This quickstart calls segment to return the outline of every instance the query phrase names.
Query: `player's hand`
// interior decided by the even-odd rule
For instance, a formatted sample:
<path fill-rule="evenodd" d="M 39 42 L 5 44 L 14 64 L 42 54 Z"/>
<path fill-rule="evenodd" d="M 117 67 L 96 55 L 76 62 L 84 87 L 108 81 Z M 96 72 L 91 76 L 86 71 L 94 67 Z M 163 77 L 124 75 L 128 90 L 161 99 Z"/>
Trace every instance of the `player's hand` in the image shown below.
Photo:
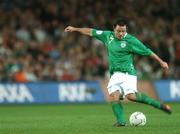
<path fill-rule="evenodd" d="M 64 32 L 74 32 L 75 31 L 75 27 L 69 26 L 65 28 Z"/>
<path fill-rule="evenodd" d="M 161 67 L 166 70 L 170 69 L 169 68 L 167 63 L 163 61 L 162 63 L 161 61 Z"/>

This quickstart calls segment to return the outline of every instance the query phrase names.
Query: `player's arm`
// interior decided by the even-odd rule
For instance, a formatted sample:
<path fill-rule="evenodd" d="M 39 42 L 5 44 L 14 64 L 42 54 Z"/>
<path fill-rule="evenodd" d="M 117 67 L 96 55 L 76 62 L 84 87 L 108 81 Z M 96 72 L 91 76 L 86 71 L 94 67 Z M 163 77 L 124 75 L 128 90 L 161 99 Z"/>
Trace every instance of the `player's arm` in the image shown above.
<path fill-rule="evenodd" d="M 64 31 L 67 32 L 78 32 L 85 35 L 92 36 L 92 29 L 90 28 L 79 28 L 71 26 L 67 26 L 69 27 L 66 27 Z"/>
<path fill-rule="evenodd" d="M 154 53 L 151 53 L 150 57 L 157 61 L 157 63 L 158 61 L 162 68 L 163 68 L 167 70 L 169 69 L 167 68 L 169 68 L 167 63 L 160 58 L 159 56 Z"/>
<path fill-rule="evenodd" d="M 133 52 L 138 54 L 141 55 L 148 56 L 152 58 L 158 62 L 161 66 L 162 68 L 167 69 L 168 69 L 168 64 L 165 62 L 157 55 L 150 49 L 145 46 L 142 42 L 137 39 L 134 39 L 133 42 L 132 50 Z"/>
<path fill-rule="evenodd" d="M 70 26 L 66 27 L 64 31 L 67 32 L 78 32 L 85 35 L 91 36 L 103 42 L 103 43 L 107 42 L 107 38 L 110 33 L 111 32 L 107 31 L 98 30 L 91 28 L 79 28 L 75 27 Z"/>

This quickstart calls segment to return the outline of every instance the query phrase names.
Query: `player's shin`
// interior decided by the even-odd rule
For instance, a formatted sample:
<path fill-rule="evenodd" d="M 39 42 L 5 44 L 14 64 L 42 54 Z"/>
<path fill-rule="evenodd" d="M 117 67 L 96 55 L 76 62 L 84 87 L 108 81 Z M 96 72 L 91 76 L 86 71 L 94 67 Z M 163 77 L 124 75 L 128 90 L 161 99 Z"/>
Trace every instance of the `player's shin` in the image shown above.
<path fill-rule="evenodd" d="M 111 102 L 113 112 L 116 117 L 118 122 L 123 125 L 125 124 L 125 120 L 123 107 L 120 101 L 113 101 L 115 102 Z"/>
<path fill-rule="evenodd" d="M 138 102 L 148 104 L 157 108 L 160 108 L 161 107 L 161 103 L 160 102 L 155 100 L 148 96 L 142 93 L 138 93 L 140 92 L 136 93 L 135 92 L 136 100 L 134 101 Z"/>

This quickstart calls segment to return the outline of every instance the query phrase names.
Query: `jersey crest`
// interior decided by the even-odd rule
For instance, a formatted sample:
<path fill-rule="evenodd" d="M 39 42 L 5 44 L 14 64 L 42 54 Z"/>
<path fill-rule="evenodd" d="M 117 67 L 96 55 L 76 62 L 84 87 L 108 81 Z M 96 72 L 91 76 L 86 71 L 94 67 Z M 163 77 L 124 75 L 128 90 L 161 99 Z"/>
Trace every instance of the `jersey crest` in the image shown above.
<path fill-rule="evenodd" d="M 121 42 L 120 44 L 121 48 L 125 48 L 126 46 L 126 42 Z"/>

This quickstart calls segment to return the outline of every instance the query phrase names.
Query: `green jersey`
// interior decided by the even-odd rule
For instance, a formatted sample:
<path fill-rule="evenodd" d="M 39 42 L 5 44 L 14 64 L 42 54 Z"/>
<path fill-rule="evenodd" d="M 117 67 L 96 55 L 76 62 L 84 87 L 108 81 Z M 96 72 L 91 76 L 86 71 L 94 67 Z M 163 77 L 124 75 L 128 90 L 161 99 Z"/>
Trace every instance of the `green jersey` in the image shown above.
<path fill-rule="evenodd" d="M 110 31 L 104 31 L 93 29 L 92 30 L 92 37 L 94 37 L 99 40 L 102 41 L 106 48 L 108 56 L 109 68 L 110 73 L 112 74 L 115 72 L 122 72 L 127 73 L 131 75 L 136 75 L 136 71 L 133 64 L 133 58 L 134 54 L 145 55 L 143 56 L 148 56 L 152 54 L 152 51 L 148 48 L 140 41 L 135 37 L 127 33 L 125 35 L 123 38 L 124 39 L 118 40 L 120 39 L 116 38 L 114 32 Z"/>

